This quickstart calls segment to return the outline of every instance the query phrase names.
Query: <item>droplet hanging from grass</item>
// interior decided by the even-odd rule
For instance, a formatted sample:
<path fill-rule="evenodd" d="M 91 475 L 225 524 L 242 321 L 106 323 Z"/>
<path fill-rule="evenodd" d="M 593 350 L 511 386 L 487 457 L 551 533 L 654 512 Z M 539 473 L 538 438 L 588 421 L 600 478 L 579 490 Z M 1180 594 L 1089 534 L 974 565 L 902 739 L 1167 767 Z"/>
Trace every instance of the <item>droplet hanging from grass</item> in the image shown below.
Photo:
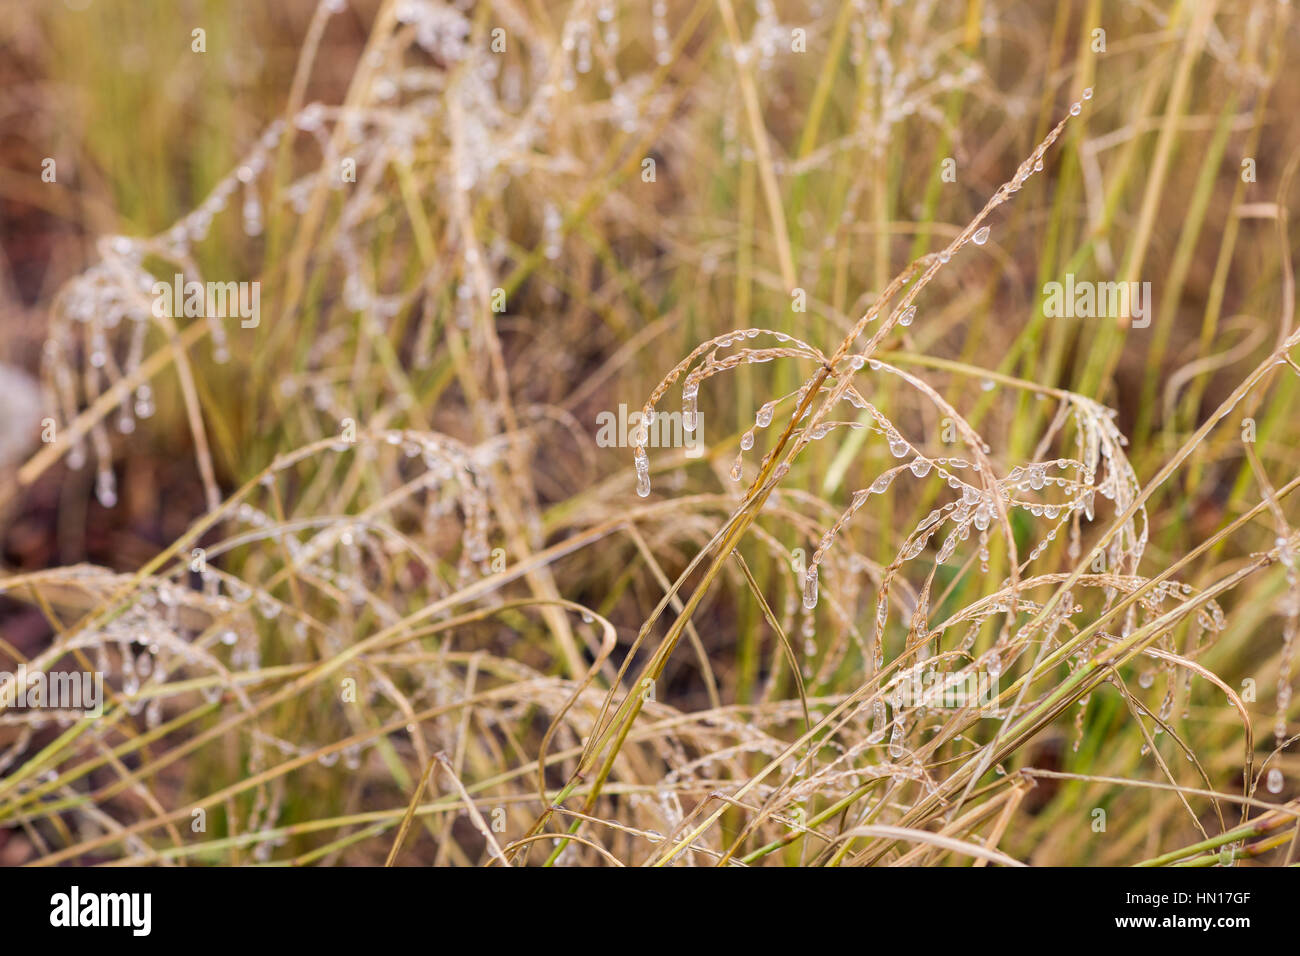
<path fill-rule="evenodd" d="M 1284 779 L 1282 771 L 1278 768 L 1271 768 L 1266 775 L 1266 789 L 1273 794 L 1277 794 L 1282 791 L 1284 783 Z"/>

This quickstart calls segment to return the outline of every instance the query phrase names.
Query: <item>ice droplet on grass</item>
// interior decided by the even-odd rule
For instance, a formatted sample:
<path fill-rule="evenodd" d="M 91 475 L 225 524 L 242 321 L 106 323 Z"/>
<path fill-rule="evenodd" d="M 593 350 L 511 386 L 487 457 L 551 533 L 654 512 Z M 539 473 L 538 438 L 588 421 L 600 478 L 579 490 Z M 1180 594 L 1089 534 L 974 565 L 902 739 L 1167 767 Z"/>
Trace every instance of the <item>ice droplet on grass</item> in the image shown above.
<path fill-rule="evenodd" d="M 818 605 L 818 585 L 819 569 L 814 566 L 807 570 L 805 574 L 803 596 L 803 605 L 805 609 L 812 610 Z"/>
<path fill-rule="evenodd" d="M 887 716 L 885 702 L 878 697 L 873 704 L 873 717 L 871 730 L 867 738 L 868 743 L 875 744 L 883 740 L 885 736 L 885 727 Z"/>
<path fill-rule="evenodd" d="M 698 390 L 698 383 L 689 383 L 683 389 L 682 426 L 685 431 L 692 432 L 696 429 L 698 414 L 697 410 Z"/>
<path fill-rule="evenodd" d="M 891 758 L 897 759 L 903 756 L 904 752 L 902 727 L 901 720 L 896 718 L 891 733 L 888 747 L 888 751 Z"/>
<path fill-rule="evenodd" d="M 1284 779 L 1282 771 L 1278 768 L 1271 768 L 1266 775 L 1266 789 L 1273 794 L 1277 794 L 1282 791 L 1284 783 Z"/>
<path fill-rule="evenodd" d="M 637 483 L 636 488 L 637 494 L 641 497 L 647 497 L 650 493 L 650 486 L 648 457 L 643 447 L 638 446 L 634 454 Z"/>
<path fill-rule="evenodd" d="M 110 469 L 105 468 L 99 471 L 96 477 L 95 490 L 96 498 L 100 505 L 106 509 L 113 508 L 117 502 L 115 475 Z"/>

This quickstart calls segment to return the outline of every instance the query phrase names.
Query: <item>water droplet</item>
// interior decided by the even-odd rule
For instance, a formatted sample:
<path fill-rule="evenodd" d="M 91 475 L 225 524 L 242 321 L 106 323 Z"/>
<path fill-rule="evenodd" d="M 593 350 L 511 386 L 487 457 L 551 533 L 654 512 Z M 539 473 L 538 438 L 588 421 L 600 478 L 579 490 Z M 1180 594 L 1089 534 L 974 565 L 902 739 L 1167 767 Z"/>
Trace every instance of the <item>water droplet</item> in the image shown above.
<path fill-rule="evenodd" d="M 804 609 L 813 610 L 818 604 L 818 582 L 819 570 L 817 566 L 813 566 L 806 571 L 804 580 L 803 603 Z"/>
<path fill-rule="evenodd" d="M 873 712 L 872 727 L 866 741 L 871 744 L 877 744 L 885 738 L 885 727 L 887 719 L 886 707 L 883 699 L 877 698 L 873 704 Z"/>
<path fill-rule="evenodd" d="M 107 509 L 113 508 L 117 503 L 117 499 L 115 476 L 111 469 L 106 468 L 99 471 L 96 478 L 95 495 L 100 505 Z"/>
<path fill-rule="evenodd" d="M 896 717 L 890 736 L 888 751 L 891 758 L 897 759 L 902 757 L 904 753 L 903 736 L 901 720 Z"/>
<path fill-rule="evenodd" d="M 267 620 L 273 620 L 280 614 L 282 607 L 279 602 L 269 595 L 263 593 L 259 593 L 256 599 L 257 608 L 260 614 Z"/>
<path fill-rule="evenodd" d="M 1273 794 L 1277 794 L 1282 791 L 1284 783 L 1283 773 L 1280 769 L 1275 767 L 1270 769 L 1266 776 L 1266 789 Z"/>
<path fill-rule="evenodd" d="M 248 236 L 258 236 L 262 231 L 262 214 L 260 202 L 255 195 L 249 197 L 244 203 L 242 208 L 243 222 L 243 229 Z"/>
<path fill-rule="evenodd" d="M 634 456 L 637 482 L 636 489 L 638 496 L 647 497 L 650 493 L 649 467 L 647 455 L 642 446 L 638 445 L 635 450 Z"/>
<path fill-rule="evenodd" d="M 985 226 L 977 230 L 972 237 L 972 241 L 977 245 L 983 246 L 988 241 L 990 234 L 990 226 Z"/>
<path fill-rule="evenodd" d="M 1082 108 L 1080 102 L 1074 102 L 1071 106 L 1069 111 L 1071 116 L 1078 116 L 1081 112 Z"/>

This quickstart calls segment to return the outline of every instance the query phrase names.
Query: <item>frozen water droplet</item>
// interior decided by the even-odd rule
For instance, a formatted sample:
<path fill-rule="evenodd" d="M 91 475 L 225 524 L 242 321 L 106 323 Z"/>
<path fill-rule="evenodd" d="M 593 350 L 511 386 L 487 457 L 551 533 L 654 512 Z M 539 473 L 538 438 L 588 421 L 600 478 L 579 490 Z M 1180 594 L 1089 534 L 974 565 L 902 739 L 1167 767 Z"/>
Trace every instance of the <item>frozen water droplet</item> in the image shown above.
<path fill-rule="evenodd" d="M 873 717 L 871 730 L 867 738 L 868 743 L 876 744 L 885 738 L 885 727 L 887 716 L 885 704 L 882 699 L 878 698 L 873 702 Z"/>
<path fill-rule="evenodd" d="M 819 570 L 816 565 L 807 569 L 804 580 L 803 603 L 804 609 L 813 610 L 818 604 L 818 582 Z"/>
<path fill-rule="evenodd" d="M 1273 794 L 1277 794 L 1282 791 L 1284 783 L 1283 773 L 1280 769 L 1275 767 L 1270 769 L 1266 776 L 1266 789 Z"/>
<path fill-rule="evenodd" d="M 273 620 L 280 614 L 281 608 L 281 604 L 269 595 L 259 593 L 256 600 L 257 607 L 260 614 L 267 620 Z"/>
<path fill-rule="evenodd" d="M 244 232 L 250 236 L 258 236 L 262 231 L 262 214 L 260 202 L 256 196 L 251 196 L 244 202 L 242 210 Z"/>
<path fill-rule="evenodd" d="M 637 479 L 636 491 L 639 497 L 648 497 L 650 493 L 651 489 L 648 473 L 648 466 L 644 472 L 638 467 L 637 474 Z"/>
<path fill-rule="evenodd" d="M 99 471 L 96 478 L 95 495 L 100 505 L 107 509 L 113 508 L 117 503 L 117 499 L 115 476 L 111 469 L 106 468 Z"/>
<path fill-rule="evenodd" d="M 902 721 L 896 717 L 890 736 L 888 751 L 891 758 L 897 759 L 902 757 L 904 753 L 903 736 L 901 722 Z"/>

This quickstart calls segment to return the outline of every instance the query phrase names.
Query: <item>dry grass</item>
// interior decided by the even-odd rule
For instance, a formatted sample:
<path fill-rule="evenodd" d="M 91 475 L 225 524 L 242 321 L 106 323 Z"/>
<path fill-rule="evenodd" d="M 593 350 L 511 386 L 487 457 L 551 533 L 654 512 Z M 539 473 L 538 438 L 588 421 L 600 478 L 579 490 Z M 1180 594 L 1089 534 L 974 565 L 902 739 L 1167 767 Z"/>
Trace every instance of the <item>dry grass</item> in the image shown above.
<path fill-rule="evenodd" d="M 929 865 L 1292 862 L 1297 825 L 1293 648 L 1300 597 L 1290 516 L 1297 475 L 1292 179 L 1300 152 L 1285 58 L 1297 39 L 1287 6 L 1264 2 L 1156 4 L 591 2 L 448 5 L 438 1 L 196 5 L 143 21 L 126 1 L 83 10 L 23 11 L 4 29 L 22 50 L 6 109 L 40 108 L 5 164 L 0 192 L 27 237 L 54 236 L 45 272 L 32 279 L 7 245 L 5 343 L 14 364 L 42 362 L 47 440 L 0 475 L 6 520 L 0 669 L 103 671 L 110 696 L 102 717 L 0 708 L 0 853 L 7 862 L 192 864 Z M 1044 283 L 1077 279 L 1151 283 L 1150 324 L 1046 315 Z M 157 315 L 154 281 L 259 282 L 261 318 Z M 667 414 L 703 448 L 664 448 L 633 421 L 624 448 L 602 447 L 595 421 L 621 405 Z M 95 558 L 85 530 L 154 508 L 159 527 Z M 992 687 L 991 700 L 915 698 L 921 677 Z M 146 461 L 187 461 L 173 498 Z M 40 158 L 54 154 L 59 182 L 40 182 Z M 49 115 L 72 117 L 56 150 Z"/>

